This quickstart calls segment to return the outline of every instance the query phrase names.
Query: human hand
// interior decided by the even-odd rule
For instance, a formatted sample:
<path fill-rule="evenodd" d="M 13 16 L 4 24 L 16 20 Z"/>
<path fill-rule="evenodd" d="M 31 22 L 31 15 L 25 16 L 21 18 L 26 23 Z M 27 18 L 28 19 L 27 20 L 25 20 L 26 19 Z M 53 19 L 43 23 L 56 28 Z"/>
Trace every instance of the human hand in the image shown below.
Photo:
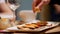
<path fill-rule="evenodd" d="M 34 14 L 36 11 L 35 12 L 35 7 L 37 7 L 37 9 L 42 10 L 42 7 L 48 4 L 49 4 L 50 0 L 34 0 L 33 3 L 33 7 L 32 5 Z"/>

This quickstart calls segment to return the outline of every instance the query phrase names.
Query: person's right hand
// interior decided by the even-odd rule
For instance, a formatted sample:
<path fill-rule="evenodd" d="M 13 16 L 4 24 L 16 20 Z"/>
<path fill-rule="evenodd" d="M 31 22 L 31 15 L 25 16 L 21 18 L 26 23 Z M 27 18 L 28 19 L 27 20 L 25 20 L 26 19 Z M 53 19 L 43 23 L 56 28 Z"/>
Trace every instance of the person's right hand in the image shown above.
<path fill-rule="evenodd" d="M 35 7 L 40 10 L 41 10 L 43 6 L 49 4 L 50 0 L 33 0 L 33 4 L 32 9 L 33 7 L 33 11 L 35 14 Z"/>

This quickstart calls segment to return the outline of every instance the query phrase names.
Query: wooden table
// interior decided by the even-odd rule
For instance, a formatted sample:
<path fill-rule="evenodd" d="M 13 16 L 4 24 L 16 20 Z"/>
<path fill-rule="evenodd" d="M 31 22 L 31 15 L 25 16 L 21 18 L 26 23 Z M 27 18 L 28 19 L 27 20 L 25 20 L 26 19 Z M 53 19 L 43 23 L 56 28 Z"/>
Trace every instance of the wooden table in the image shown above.
<path fill-rule="evenodd" d="M 56 27 L 45 32 L 46 33 L 54 34 L 59 33 L 60 33 L 60 26 Z"/>

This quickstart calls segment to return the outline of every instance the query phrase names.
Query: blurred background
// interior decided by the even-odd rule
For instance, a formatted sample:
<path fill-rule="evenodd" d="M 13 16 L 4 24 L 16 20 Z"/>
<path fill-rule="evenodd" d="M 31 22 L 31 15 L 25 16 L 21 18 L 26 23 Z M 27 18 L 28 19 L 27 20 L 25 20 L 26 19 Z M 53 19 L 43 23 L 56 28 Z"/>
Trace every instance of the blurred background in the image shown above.
<path fill-rule="evenodd" d="M 21 11 L 22 10 L 32 10 L 32 1 L 34 0 L 17 0 L 17 1 L 20 5 L 20 6 L 15 12 L 17 16 L 17 13 Z M 17 17 L 17 21 L 18 20 L 21 18 Z"/>
<path fill-rule="evenodd" d="M 17 1 L 20 5 L 20 6 L 17 10 L 16 8 L 15 14 L 16 12 L 16 17 L 20 11 L 25 10 L 30 10 L 28 11 L 32 10 L 32 4 L 33 0 L 17 0 Z M 44 6 L 43 10 L 39 13 L 37 15 L 37 19 L 42 20 L 49 20 L 50 16 L 49 7 L 47 4 L 46 6 Z M 20 16 L 19 18 L 18 16 L 17 19 L 18 21 L 20 19 L 21 20 Z"/>

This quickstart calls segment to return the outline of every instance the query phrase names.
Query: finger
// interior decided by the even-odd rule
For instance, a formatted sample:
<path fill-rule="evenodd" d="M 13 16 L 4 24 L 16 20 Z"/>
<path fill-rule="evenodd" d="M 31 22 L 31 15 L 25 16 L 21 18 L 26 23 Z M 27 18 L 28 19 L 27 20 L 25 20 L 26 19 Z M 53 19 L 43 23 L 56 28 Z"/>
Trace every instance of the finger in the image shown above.
<path fill-rule="evenodd" d="M 50 0 L 43 0 L 41 1 L 45 4 L 49 4 L 50 2 Z"/>

